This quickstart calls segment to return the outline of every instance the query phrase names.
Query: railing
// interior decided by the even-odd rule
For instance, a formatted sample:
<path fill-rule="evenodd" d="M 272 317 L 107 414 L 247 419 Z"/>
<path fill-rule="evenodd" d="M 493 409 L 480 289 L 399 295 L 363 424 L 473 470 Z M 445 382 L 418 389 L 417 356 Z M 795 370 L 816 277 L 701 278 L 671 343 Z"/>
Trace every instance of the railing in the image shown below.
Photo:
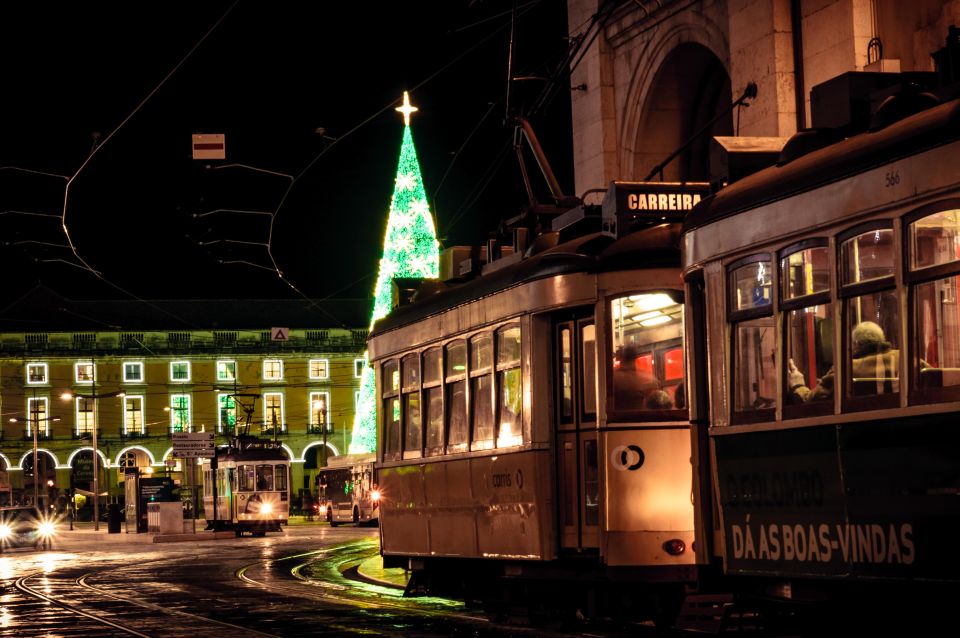
<path fill-rule="evenodd" d="M 308 425 L 306 432 L 309 434 L 322 434 L 325 432 L 330 435 L 333 431 L 333 423 L 329 423 L 324 425 L 320 424 Z"/>
<path fill-rule="evenodd" d="M 289 433 L 286 424 L 282 424 L 280 425 L 272 426 L 263 425 L 260 429 L 260 434 L 263 436 L 285 436 Z"/>

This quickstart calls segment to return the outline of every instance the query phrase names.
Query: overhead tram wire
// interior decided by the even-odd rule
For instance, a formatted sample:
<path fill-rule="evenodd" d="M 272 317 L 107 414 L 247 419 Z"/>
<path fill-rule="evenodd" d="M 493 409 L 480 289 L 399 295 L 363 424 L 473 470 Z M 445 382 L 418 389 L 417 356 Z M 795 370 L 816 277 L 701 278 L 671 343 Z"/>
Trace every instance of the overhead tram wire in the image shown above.
<path fill-rule="evenodd" d="M 68 178 L 64 189 L 63 206 L 61 216 L 61 223 L 63 232 L 73 255 L 80 263 L 82 268 L 88 271 L 102 281 L 124 294 L 138 301 L 146 304 L 188 325 L 192 324 L 145 300 L 104 277 L 103 274 L 91 267 L 89 263 L 80 256 L 75 245 L 72 240 L 66 219 L 68 210 L 70 187 L 90 162 L 101 150 L 143 107 L 166 83 L 183 65 L 217 28 L 238 4 L 240 0 L 235 0 L 199 40 L 171 70 L 103 141 L 93 147 L 90 153 L 77 170 Z"/>

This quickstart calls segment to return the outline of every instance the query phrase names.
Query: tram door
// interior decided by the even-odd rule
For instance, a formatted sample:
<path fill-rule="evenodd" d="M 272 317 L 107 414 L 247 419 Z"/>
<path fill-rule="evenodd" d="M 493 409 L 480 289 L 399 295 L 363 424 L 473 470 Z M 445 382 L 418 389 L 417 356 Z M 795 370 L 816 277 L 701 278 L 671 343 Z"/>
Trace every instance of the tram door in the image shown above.
<path fill-rule="evenodd" d="M 557 433 L 556 460 L 559 501 L 559 521 L 561 549 L 578 551 L 599 547 L 599 475 L 596 424 L 597 395 L 595 326 L 592 315 L 571 318 L 555 322 L 554 347 Z"/>

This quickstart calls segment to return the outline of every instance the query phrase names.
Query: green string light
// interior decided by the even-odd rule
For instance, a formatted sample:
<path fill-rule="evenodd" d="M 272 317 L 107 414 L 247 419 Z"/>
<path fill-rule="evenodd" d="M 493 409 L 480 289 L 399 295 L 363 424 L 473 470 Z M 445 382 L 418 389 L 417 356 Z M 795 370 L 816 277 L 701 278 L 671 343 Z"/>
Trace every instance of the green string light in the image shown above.
<path fill-rule="evenodd" d="M 392 307 L 392 279 L 397 278 L 436 278 L 439 274 L 439 246 L 423 183 L 409 122 L 409 113 L 417 109 L 410 106 L 406 92 L 403 107 L 396 109 L 405 115 L 405 125 L 399 161 L 377 281 L 374 293 L 374 304 L 370 326 L 389 313 Z M 361 380 L 360 393 L 349 452 L 353 454 L 374 452 L 376 445 L 376 399 L 375 376 L 368 364 L 364 369 Z"/>

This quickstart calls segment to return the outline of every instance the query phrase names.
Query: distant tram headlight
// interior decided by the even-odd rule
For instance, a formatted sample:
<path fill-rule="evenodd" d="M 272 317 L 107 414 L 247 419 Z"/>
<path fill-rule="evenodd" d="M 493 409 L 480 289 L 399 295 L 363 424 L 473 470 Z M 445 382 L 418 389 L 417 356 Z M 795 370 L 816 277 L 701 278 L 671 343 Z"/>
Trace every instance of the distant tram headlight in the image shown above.
<path fill-rule="evenodd" d="M 325 505 L 321 505 L 319 508 L 319 512 L 321 515 L 325 515 L 327 511 L 327 506 Z"/>
<path fill-rule="evenodd" d="M 47 538 L 52 536 L 56 533 L 56 529 L 54 523 L 49 521 L 45 521 L 40 524 L 38 529 L 40 536 Z"/>
<path fill-rule="evenodd" d="M 381 498 L 381 491 L 376 489 L 371 492 L 371 500 L 375 502 L 379 502 Z"/>
<path fill-rule="evenodd" d="M 9 538 L 12 534 L 12 529 L 8 525 L 4 524 L 0 524 L 0 539 L 5 539 Z"/>
<path fill-rule="evenodd" d="M 273 511 L 273 507 L 271 503 L 263 503 L 261 507 L 260 512 L 263 514 L 271 514 Z"/>

